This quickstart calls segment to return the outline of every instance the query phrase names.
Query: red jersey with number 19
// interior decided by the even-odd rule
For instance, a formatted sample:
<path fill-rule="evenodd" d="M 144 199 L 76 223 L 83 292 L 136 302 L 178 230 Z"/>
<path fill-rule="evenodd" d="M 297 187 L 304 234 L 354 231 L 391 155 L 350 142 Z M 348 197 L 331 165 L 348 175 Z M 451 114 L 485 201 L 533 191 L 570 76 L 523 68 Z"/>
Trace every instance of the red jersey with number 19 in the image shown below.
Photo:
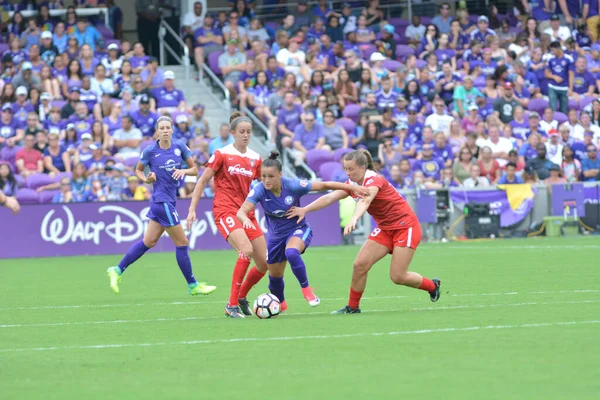
<path fill-rule="evenodd" d="M 407 229 L 419 224 L 418 220 L 407 201 L 394 188 L 384 177 L 371 170 L 367 170 L 365 176 L 363 186 L 367 187 L 374 186 L 379 188 L 378 193 L 372 201 L 367 211 L 374 219 L 378 227 L 382 230 L 390 230 Z M 358 183 L 348 180 L 345 184 L 358 185 Z M 358 202 L 359 198 L 350 192 L 347 192 Z"/>
<path fill-rule="evenodd" d="M 213 202 L 213 213 L 216 220 L 219 215 L 230 214 L 235 215 L 245 200 L 250 190 L 251 183 L 255 179 L 259 179 L 261 175 L 261 166 L 262 162 L 259 154 L 248 148 L 245 154 L 240 153 L 231 143 L 215 152 L 211 157 L 205 167 L 215 170 L 215 196 Z M 254 216 L 253 212 L 248 216 Z"/>

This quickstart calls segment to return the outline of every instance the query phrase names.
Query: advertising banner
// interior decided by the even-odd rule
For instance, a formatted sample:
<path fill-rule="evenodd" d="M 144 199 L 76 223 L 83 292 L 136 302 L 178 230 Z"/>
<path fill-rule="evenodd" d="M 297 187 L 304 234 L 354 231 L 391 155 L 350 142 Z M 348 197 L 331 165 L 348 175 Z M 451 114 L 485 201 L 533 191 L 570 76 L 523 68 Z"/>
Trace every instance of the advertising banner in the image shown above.
<path fill-rule="evenodd" d="M 0 258 L 40 257 L 111 254 L 125 253 L 131 245 L 143 238 L 148 222 L 146 216 L 149 206 L 148 202 L 114 202 L 112 203 L 88 203 L 23 205 L 19 214 L 15 216 L 8 209 L 0 208 Z M 211 250 L 227 249 L 231 248 L 219 233 L 212 214 L 212 199 L 200 199 L 197 211 L 197 221 L 187 233 L 190 250 Z M 324 246 L 341 244 L 341 234 L 338 205 L 333 205 L 322 210 L 310 214 L 306 217 L 315 232 L 311 245 Z M 165 233 L 153 251 L 174 251 L 174 245 Z M 178 200 L 177 211 L 185 229 L 189 200 Z M 259 205 L 256 215 L 263 231 L 268 235 L 266 220 Z M 309 194 L 302 198 L 302 205 L 310 203 L 320 195 Z"/>

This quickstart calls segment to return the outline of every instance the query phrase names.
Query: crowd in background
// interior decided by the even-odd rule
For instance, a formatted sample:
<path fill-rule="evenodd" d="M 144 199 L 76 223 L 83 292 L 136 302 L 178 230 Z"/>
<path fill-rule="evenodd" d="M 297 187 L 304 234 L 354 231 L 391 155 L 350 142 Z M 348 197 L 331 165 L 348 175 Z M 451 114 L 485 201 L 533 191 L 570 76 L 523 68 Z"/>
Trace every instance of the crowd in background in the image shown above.
<path fill-rule="evenodd" d="M 470 16 L 468 10 L 443 3 L 435 18 L 387 19 L 377 0 L 344 4 L 333 10 L 325 0 L 309 4 L 299 0 L 279 23 L 265 23 L 253 13 L 254 2 L 234 1 L 229 12 L 204 13 L 199 1 L 183 19 L 182 37 L 189 46 L 200 78 L 205 64 L 221 77 L 235 107 L 247 107 L 268 126 L 273 141 L 298 168 L 305 161 L 320 177 L 345 180 L 343 172 L 331 174 L 344 151 L 364 146 L 373 155 L 378 169 L 397 188 L 483 187 L 497 184 L 590 181 L 598 180 L 600 169 L 597 148 L 600 137 L 600 56 L 598 4 L 585 0 L 581 8 L 564 10 L 555 0 L 550 10 L 541 2 L 522 1 L 518 10 L 502 16 L 492 4 L 488 15 Z M 63 20 L 48 17 L 47 8 L 60 2 L 39 2 L 39 16 L 26 20 L 17 11 L 5 28 L 7 49 L 2 55 L 0 137 L 0 189 L 9 195 L 28 194 L 42 201 L 93 201 L 148 198 L 149 192 L 131 173 L 144 147 L 152 140 L 154 123 L 161 113 L 173 116 L 176 137 L 187 142 L 200 168 L 215 150 L 232 141 L 227 124 L 212 136 L 201 104 L 190 105 L 175 84 L 175 73 L 159 68 L 157 59 L 147 55 L 143 44 L 108 39 L 99 27 L 78 16 L 76 8 L 69 7 Z M 181 184 L 181 197 L 188 197 L 195 181 L 191 176 Z M 204 195 L 212 196 L 214 189 L 209 187 Z"/>

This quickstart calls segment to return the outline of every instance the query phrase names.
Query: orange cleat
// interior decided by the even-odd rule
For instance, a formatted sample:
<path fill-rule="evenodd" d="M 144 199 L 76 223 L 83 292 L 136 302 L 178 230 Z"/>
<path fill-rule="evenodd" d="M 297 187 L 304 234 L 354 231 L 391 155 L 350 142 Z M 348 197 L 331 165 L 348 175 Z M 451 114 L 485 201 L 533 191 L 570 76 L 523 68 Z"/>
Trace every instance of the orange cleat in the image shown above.
<path fill-rule="evenodd" d="M 280 313 L 283 313 L 287 311 L 288 307 L 287 303 L 284 299 L 284 301 L 280 303 Z"/>
<path fill-rule="evenodd" d="M 309 285 L 305 288 L 302 288 L 302 292 L 304 297 L 309 304 L 310 306 L 315 307 L 319 305 L 320 303 L 320 299 L 315 295 Z"/>

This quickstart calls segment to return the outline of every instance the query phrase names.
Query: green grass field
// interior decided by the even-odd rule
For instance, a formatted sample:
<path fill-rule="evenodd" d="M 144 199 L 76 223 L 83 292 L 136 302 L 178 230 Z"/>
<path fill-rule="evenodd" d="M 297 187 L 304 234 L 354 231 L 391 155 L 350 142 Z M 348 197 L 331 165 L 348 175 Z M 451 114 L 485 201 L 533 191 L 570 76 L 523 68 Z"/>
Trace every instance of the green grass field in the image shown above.
<path fill-rule="evenodd" d="M 405 399 L 428 398 L 455 399 L 600 399 L 600 278 L 598 259 L 600 240 L 597 236 L 573 239 L 534 239 L 422 245 L 410 269 L 442 279 L 443 295 L 438 303 L 430 303 L 428 293 L 393 285 L 388 277 L 389 258 L 372 268 L 360 315 L 333 316 L 328 313 L 346 304 L 351 268 L 358 247 L 311 248 L 305 256 L 312 286 L 323 302 L 315 309 L 307 305 L 291 272 L 286 279 L 289 314 L 270 320 L 230 320 L 223 316 L 235 252 L 192 252 L 195 276 L 219 287 L 210 297 L 190 297 L 172 254 L 150 253 L 125 272 L 119 296 L 109 290 L 105 270 L 119 260 L 119 256 L 6 260 L 0 261 L 0 399 L 267 399 Z M 267 290 L 266 278 L 251 293 L 251 298 Z"/>

